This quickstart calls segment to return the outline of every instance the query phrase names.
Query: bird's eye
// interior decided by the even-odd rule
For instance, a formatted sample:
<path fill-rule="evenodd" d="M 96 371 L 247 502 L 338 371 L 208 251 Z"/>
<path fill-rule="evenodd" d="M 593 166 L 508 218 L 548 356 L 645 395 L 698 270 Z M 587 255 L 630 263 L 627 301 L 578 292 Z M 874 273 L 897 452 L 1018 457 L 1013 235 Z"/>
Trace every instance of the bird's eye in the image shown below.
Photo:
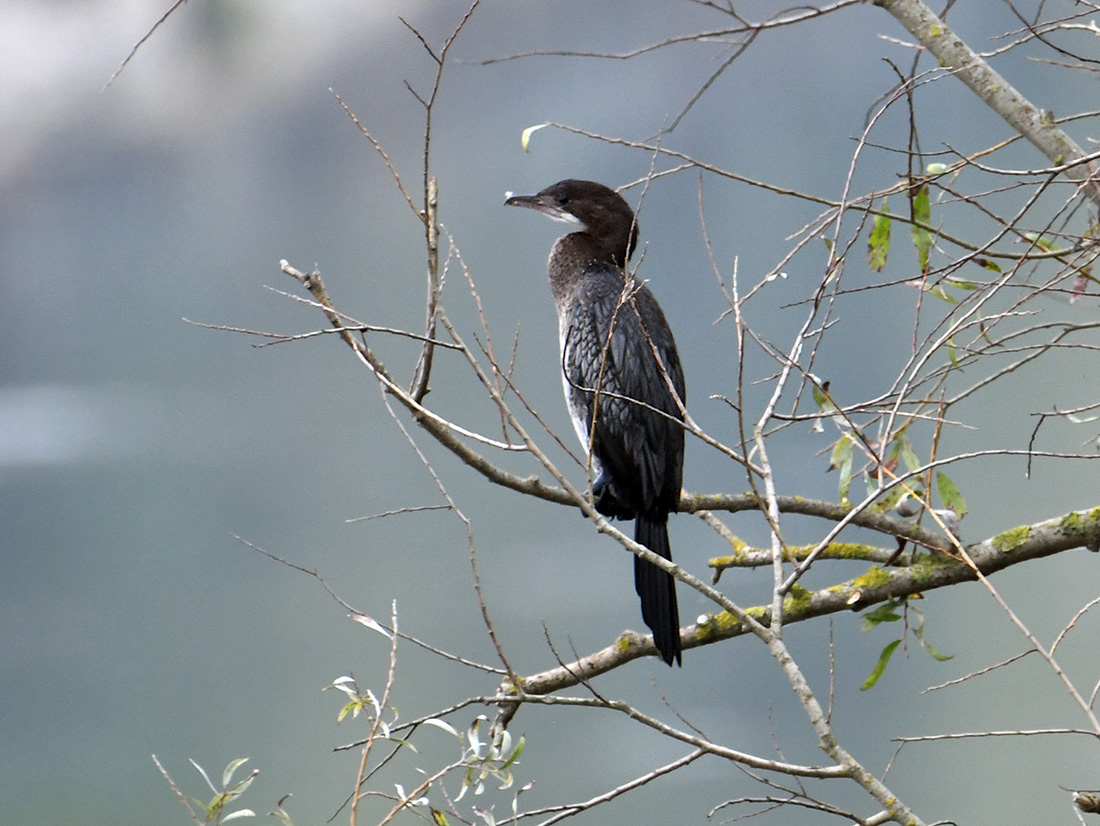
<path fill-rule="evenodd" d="M 569 197 L 566 195 L 562 195 L 558 197 L 558 204 L 564 206 L 569 202 Z"/>

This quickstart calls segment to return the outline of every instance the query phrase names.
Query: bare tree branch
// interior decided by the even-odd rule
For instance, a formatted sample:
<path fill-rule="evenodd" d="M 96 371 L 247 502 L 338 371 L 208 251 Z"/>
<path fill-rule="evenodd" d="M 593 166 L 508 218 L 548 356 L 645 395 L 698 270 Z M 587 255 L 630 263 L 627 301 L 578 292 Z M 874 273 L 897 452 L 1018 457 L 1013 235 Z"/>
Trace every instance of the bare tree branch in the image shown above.
<path fill-rule="evenodd" d="M 874 0 L 875 4 L 885 9 L 946 67 L 959 77 L 976 95 L 1038 149 L 1071 180 L 1079 184 L 1088 198 L 1100 207 L 1100 178 L 1091 160 L 1076 142 L 1059 127 L 1051 113 L 1032 104 L 963 41 L 921 0 Z"/>

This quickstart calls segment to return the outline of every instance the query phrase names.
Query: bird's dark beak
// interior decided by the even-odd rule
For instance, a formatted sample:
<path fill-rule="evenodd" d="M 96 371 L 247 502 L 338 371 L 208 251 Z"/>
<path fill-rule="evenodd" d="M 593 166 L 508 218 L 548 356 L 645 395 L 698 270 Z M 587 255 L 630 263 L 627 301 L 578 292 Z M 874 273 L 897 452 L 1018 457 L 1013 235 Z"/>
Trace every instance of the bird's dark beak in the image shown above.
<path fill-rule="evenodd" d="M 577 225 L 581 223 L 573 214 L 561 208 L 552 197 L 541 194 L 533 195 L 508 195 L 503 205 L 524 207 L 536 210 L 548 216 L 557 221 Z"/>
<path fill-rule="evenodd" d="M 541 203 L 538 195 L 513 195 L 510 193 L 506 193 L 506 199 L 503 205 L 510 206 L 519 206 L 537 209 L 541 209 Z"/>

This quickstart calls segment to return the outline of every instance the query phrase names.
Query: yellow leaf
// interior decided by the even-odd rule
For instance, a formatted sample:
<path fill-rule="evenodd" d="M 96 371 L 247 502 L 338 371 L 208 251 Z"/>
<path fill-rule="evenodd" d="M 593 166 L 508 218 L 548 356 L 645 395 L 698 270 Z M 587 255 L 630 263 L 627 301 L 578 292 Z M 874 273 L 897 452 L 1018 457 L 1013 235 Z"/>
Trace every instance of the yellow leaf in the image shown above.
<path fill-rule="evenodd" d="M 528 127 L 523 130 L 521 137 L 521 144 L 525 152 L 529 152 L 529 144 L 531 135 L 536 131 L 550 125 L 547 123 L 541 123 Z"/>

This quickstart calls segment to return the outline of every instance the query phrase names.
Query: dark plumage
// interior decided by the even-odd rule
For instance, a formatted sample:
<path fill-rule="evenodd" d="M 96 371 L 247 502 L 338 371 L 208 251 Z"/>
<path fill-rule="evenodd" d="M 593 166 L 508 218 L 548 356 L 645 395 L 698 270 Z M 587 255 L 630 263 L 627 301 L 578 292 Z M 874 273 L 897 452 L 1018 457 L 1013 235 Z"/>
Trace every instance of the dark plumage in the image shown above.
<path fill-rule="evenodd" d="M 508 197 L 506 205 L 529 207 L 578 228 L 555 242 L 548 263 L 548 274 L 557 309 L 565 396 L 577 434 L 585 451 L 591 454 L 594 475 L 593 490 L 597 511 L 609 517 L 635 520 L 635 541 L 671 561 L 667 529 L 668 514 L 677 509 L 681 491 L 684 442 L 680 408 L 669 388 L 669 379 L 681 402 L 685 400 L 685 383 L 673 336 L 657 301 L 647 287 L 634 284 L 624 296 L 624 268 L 637 243 L 638 230 L 632 210 L 621 196 L 599 183 L 566 179 L 534 195 Z M 635 557 L 635 583 L 645 624 L 652 630 L 655 644 L 667 664 L 682 661 L 674 577 L 656 567 Z M 654 357 L 654 349 L 664 367 L 663 372 Z"/>

